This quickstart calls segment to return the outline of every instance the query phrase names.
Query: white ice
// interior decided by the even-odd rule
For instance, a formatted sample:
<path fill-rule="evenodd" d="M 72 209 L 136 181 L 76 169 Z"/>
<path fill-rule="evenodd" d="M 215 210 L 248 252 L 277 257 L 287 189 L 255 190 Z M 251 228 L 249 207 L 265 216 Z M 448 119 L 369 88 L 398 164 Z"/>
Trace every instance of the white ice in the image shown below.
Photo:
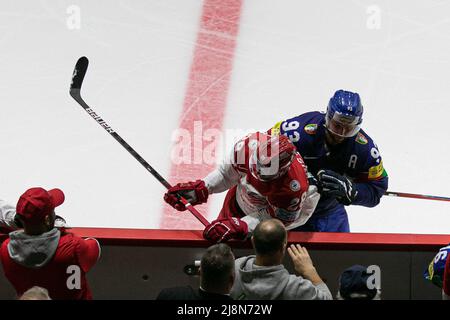
<path fill-rule="evenodd" d="M 164 176 L 170 169 L 171 134 L 177 127 L 183 103 L 203 2 L 198 0 L 96 1 L 20 1 L 0 3 L 0 149 L 0 197 L 15 203 L 22 192 L 31 186 L 60 187 L 66 194 L 66 201 L 58 211 L 72 226 L 128 228 L 158 228 L 164 204 L 161 197 L 165 189 L 70 98 L 68 91 L 72 69 L 78 57 L 85 55 L 92 61 L 83 87 L 84 99 L 132 146 Z M 365 108 L 363 127 L 378 145 L 390 178 L 389 190 L 423 194 L 450 196 L 448 167 L 450 129 L 448 122 L 450 115 L 450 26 L 448 1 L 294 1 L 244 0 L 223 130 L 267 129 L 280 120 L 313 110 L 323 110 L 334 91 L 340 88 L 360 92 Z M 409 233 L 450 233 L 450 203 L 385 197 L 377 208 L 349 207 L 352 232 Z M 211 220 L 217 213 L 224 195 L 212 196 L 208 215 Z M 80 29 L 69 28 L 74 5 L 80 9 Z"/>

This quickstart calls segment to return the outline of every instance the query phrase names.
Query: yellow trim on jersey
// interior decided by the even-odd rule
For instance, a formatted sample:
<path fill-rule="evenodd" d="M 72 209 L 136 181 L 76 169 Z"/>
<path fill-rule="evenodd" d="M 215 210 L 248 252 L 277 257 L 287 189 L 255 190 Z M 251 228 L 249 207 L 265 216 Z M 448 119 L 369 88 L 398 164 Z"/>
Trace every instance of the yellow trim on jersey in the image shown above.
<path fill-rule="evenodd" d="M 271 135 L 279 135 L 280 133 L 280 128 L 283 121 L 281 121 L 277 123 L 271 128 Z"/>
<path fill-rule="evenodd" d="M 381 161 L 380 164 L 376 166 L 374 166 L 369 169 L 368 178 L 369 179 L 377 179 L 381 177 L 384 171 L 383 165 Z"/>
<path fill-rule="evenodd" d="M 428 267 L 429 276 L 427 278 L 428 280 L 432 280 L 434 275 L 434 261 L 432 260 Z"/>

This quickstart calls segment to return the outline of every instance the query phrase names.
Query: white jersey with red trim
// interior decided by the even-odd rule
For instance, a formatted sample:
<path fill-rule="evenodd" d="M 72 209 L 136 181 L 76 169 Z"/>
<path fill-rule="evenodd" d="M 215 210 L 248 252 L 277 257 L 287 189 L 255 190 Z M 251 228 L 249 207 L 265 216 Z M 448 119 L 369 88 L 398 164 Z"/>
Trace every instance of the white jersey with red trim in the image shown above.
<path fill-rule="evenodd" d="M 260 180 L 255 177 L 250 169 L 250 158 L 260 143 L 267 140 L 271 137 L 264 133 L 257 132 L 246 136 L 235 144 L 231 155 L 214 171 L 209 174 L 204 180 L 210 194 L 223 192 L 237 185 L 236 198 L 237 204 L 246 215 L 243 219 L 249 226 L 251 232 L 260 221 L 271 218 L 277 218 L 283 222 L 288 230 L 303 225 L 311 216 L 320 198 L 316 186 L 309 186 L 307 176 L 307 169 L 300 154 L 296 153 L 287 173 L 277 179 L 266 182 Z"/>

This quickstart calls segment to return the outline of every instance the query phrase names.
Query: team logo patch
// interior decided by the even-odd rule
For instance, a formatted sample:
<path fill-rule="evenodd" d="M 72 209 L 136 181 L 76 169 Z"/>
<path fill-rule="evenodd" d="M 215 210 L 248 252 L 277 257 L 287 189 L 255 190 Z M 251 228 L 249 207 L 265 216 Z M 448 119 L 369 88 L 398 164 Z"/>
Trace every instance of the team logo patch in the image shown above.
<path fill-rule="evenodd" d="M 317 130 L 317 124 L 309 124 L 305 126 L 304 129 L 306 133 L 312 135 L 316 134 Z"/>
<path fill-rule="evenodd" d="M 367 138 L 363 135 L 364 134 L 358 133 L 356 139 L 355 139 L 357 143 L 364 145 L 368 143 L 368 142 Z"/>
<path fill-rule="evenodd" d="M 295 192 L 300 190 L 300 185 L 299 181 L 295 180 L 292 180 L 290 183 L 290 189 Z"/>

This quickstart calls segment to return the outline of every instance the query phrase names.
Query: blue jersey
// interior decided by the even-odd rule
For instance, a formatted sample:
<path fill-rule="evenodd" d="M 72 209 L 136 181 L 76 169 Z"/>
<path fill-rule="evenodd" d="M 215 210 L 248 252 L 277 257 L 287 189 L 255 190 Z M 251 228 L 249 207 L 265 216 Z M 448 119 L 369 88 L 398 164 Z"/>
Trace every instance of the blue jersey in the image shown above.
<path fill-rule="evenodd" d="M 325 136 L 326 131 L 325 124 L 325 113 L 317 112 L 309 112 L 284 121 L 279 122 L 270 130 L 270 134 L 282 134 L 288 137 L 294 143 L 311 173 L 317 176 L 318 170 L 329 169 L 346 176 L 353 181 L 358 193 L 352 204 L 373 207 L 377 205 L 388 187 L 388 176 L 384 168 L 378 148 L 371 138 L 362 130 L 354 137 L 345 139 L 342 143 L 335 146 L 330 146 L 326 143 Z M 324 215 L 343 206 L 333 198 L 327 197 L 322 197 L 313 215 Z"/>
<path fill-rule="evenodd" d="M 444 274 L 446 262 L 450 251 L 450 245 L 442 248 L 439 251 L 430 263 L 428 267 L 424 273 L 424 278 L 430 281 L 434 284 L 441 288 L 443 287 Z"/>

